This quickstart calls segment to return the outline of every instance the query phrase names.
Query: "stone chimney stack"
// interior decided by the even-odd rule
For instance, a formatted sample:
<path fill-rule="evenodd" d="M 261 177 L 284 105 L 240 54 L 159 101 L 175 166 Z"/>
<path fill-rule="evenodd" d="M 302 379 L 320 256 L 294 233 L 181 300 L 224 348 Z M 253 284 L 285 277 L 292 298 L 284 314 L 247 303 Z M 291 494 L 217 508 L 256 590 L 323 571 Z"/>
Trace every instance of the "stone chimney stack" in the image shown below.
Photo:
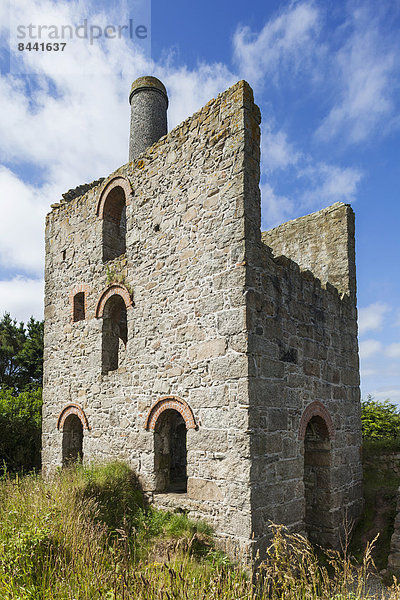
<path fill-rule="evenodd" d="M 131 107 L 130 142 L 129 145 L 129 161 L 135 160 L 138 156 L 167 133 L 167 118 L 168 98 L 166 89 L 162 82 L 156 78 L 151 76 L 145 76 L 135 80 L 132 85 L 129 100 Z"/>

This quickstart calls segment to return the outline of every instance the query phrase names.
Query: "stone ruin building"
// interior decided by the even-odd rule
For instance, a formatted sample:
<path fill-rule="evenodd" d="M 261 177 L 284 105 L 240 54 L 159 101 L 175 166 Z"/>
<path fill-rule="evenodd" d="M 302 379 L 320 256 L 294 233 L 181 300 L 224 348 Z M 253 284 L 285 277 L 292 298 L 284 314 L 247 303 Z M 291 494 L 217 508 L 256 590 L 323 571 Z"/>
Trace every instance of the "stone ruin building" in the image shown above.
<path fill-rule="evenodd" d="M 260 199 L 260 113 L 248 84 L 242 80 L 167 134 L 167 92 L 160 80 L 144 76 L 133 83 L 130 95 L 131 127 L 129 162 L 104 179 L 71 191 L 51 211 L 46 221 L 45 364 L 42 465 L 46 473 L 80 458 L 85 462 L 125 459 L 137 473 L 147 495 L 158 507 L 186 510 L 190 516 L 208 520 L 223 545 L 250 554 L 263 549 L 270 535 L 269 521 L 284 524 L 322 544 L 337 546 L 343 520 L 357 518 L 362 506 L 361 434 L 355 264 L 354 215 L 350 206 L 339 203 L 261 234 Z"/>

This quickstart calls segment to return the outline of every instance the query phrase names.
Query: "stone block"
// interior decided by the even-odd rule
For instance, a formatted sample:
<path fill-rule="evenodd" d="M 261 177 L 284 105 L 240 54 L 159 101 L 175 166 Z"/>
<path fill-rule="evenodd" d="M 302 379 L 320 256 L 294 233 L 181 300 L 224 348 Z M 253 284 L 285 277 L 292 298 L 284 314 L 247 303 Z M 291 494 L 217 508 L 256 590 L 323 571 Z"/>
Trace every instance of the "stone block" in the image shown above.
<path fill-rule="evenodd" d="M 223 357 L 213 359 L 210 365 L 210 374 L 215 381 L 221 381 L 246 377 L 248 372 L 248 360 L 246 355 L 237 353 L 233 354 L 229 353 Z"/>
<path fill-rule="evenodd" d="M 188 478 L 187 488 L 187 492 L 189 497 L 197 500 L 208 501 L 212 500 L 220 502 L 223 500 L 223 495 L 221 490 L 215 482 L 207 480 L 196 478 Z"/>
<path fill-rule="evenodd" d="M 224 355 L 227 347 L 227 343 L 225 338 L 217 338 L 212 340 L 204 341 L 189 349 L 189 359 L 192 361 L 199 361 Z"/>

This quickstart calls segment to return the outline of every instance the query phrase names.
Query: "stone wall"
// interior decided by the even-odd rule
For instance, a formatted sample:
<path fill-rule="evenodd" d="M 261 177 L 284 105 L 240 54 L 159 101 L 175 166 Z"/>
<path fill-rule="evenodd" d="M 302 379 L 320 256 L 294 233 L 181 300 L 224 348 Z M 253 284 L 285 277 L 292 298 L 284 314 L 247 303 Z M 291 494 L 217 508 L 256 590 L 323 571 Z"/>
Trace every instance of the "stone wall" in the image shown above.
<path fill-rule="evenodd" d="M 364 468 L 370 468 L 372 467 L 378 471 L 387 471 L 396 475 L 400 475 L 400 452 L 390 452 L 388 453 L 381 453 L 369 456 L 363 458 L 363 462 Z"/>
<path fill-rule="evenodd" d="M 357 519 L 362 505 L 362 471 L 360 459 L 361 433 L 357 321 L 357 314 L 354 295 L 342 294 L 329 283 L 324 284 L 308 270 L 304 270 L 287 257 L 273 255 L 269 247 L 260 245 L 250 261 L 247 273 L 248 294 L 249 370 L 249 389 L 252 466 L 251 478 L 253 529 L 261 547 L 266 542 L 269 521 L 288 524 L 293 530 L 304 530 L 305 516 L 304 461 L 304 439 L 300 433 L 301 421 L 308 407 L 312 407 L 308 417 L 321 414 L 326 424 L 330 418 L 333 426 L 329 436 L 330 449 L 326 505 L 315 506 L 313 510 L 321 515 L 319 542 L 338 545 L 338 533 L 345 517 Z M 274 244 L 274 253 L 279 245 L 291 254 L 295 253 L 294 231 L 298 234 L 299 250 L 302 246 L 300 235 L 306 228 L 305 240 L 309 251 L 302 266 L 311 266 L 320 277 L 325 264 L 333 265 L 337 255 L 344 290 L 355 270 L 354 254 L 342 250 L 354 246 L 354 236 L 348 233 L 353 231 L 354 215 L 348 206 L 338 204 L 318 213 L 291 222 L 262 235 L 263 242 Z M 323 258 L 321 250 L 315 250 L 322 262 L 311 256 L 311 248 L 318 248 L 318 232 L 323 221 L 324 227 L 323 239 L 330 231 L 338 246 L 329 250 L 327 257 Z M 326 274 L 335 273 L 333 266 Z M 286 247 L 286 233 L 290 241 Z M 278 234 L 283 237 L 279 243 Z"/>
<path fill-rule="evenodd" d="M 245 280 L 245 237 L 259 236 L 259 194 L 249 201 L 245 191 L 258 181 L 260 116 L 247 83 L 240 82 L 164 137 L 132 163 L 122 166 L 99 186 L 89 189 L 84 195 L 54 206 L 46 221 L 45 357 L 43 425 L 43 466 L 50 472 L 62 463 L 62 431 L 56 428 L 57 419 L 64 406 L 74 402 L 84 409 L 90 427 L 83 435 L 83 460 L 126 459 L 138 473 L 150 496 L 155 488 L 153 432 L 144 430 L 147 413 L 159 398 L 173 394 L 189 403 L 198 428 L 187 431 L 188 495 L 180 502 L 187 503 L 192 515 L 208 519 L 222 538 L 240 540 L 245 547 L 251 537 L 250 494 L 248 483 L 251 470 L 248 429 L 248 375 Z M 132 304 L 127 307 L 128 342 L 121 350 L 118 370 L 102 374 L 102 318 L 95 318 L 99 300 L 111 283 L 119 283 L 131 292 Z M 103 263 L 101 194 L 113 177 L 125 177 L 131 190 L 126 209 L 126 254 Z M 71 291 L 83 284 L 86 290 L 86 319 L 71 323 Z"/>
<path fill-rule="evenodd" d="M 388 570 L 394 573 L 398 576 L 400 572 L 400 487 L 397 492 L 397 498 L 396 515 L 394 523 L 394 531 L 391 538 L 390 548 L 390 552 L 388 558 Z M 398 461 L 396 461 L 396 467 L 398 467 Z"/>
<path fill-rule="evenodd" d="M 356 291 L 355 256 L 355 235 L 354 214 L 350 206 L 339 202 L 318 212 L 290 221 L 262 234 L 263 242 L 270 247 L 276 257 L 283 255 L 295 261 L 302 270 L 310 270 L 316 278 L 320 279 L 323 286 L 328 282 L 334 286 L 342 294 L 350 294 L 354 299 Z"/>
<path fill-rule="evenodd" d="M 380 453 L 376 453 L 363 458 L 363 463 L 364 469 L 374 470 L 378 472 L 388 473 L 391 478 L 395 475 L 400 476 L 400 452 L 390 452 Z M 394 529 L 391 537 L 390 548 L 388 559 L 388 570 L 398 576 L 400 572 L 400 487 L 397 491 L 397 499 L 396 514 L 394 522 Z"/>

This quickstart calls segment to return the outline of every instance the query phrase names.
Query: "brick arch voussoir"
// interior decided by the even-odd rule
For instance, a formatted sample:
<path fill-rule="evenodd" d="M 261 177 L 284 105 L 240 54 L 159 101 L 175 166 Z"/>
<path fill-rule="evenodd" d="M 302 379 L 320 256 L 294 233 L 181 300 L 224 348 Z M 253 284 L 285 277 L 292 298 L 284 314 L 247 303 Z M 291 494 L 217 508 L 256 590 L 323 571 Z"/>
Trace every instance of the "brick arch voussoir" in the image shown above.
<path fill-rule="evenodd" d="M 103 316 L 105 304 L 112 296 L 117 295 L 121 296 L 124 302 L 127 309 L 133 305 L 133 301 L 130 294 L 128 290 L 124 285 L 120 284 L 113 284 L 104 290 L 101 295 L 98 301 L 96 308 L 95 314 L 96 318 L 100 318 Z"/>
<path fill-rule="evenodd" d="M 129 180 L 126 178 L 121 176 L 117 176 L 108 181 L 101 191 L 99 199 L 97 204 L 96 213 L 98 217 L 103 218 L 104 208 L 106 200 L 110 192 L 117 187 L 121 187 L 123 189 L 125 196 L 125 204 L 128 206 L 131 202 L 132 193 L 132 189 Z"/>
<path fill-rule="evenodd" d="M 147 430 L 154 431 L 158 420 L 163 412 L 167 410 L 174 410 L 180 413 L 184 420 L 186 425 L 186 429 L 197 429 L 197 425 L 192 410 L 186 401 L 176 396 L 164 396 L 154 403 L 147 415 L 145 423 L 145 429 Z"/>
<path fill-rule="evenodd" d="M 333 421 L 329 412 L 323 404 L 319 401 L 314 401 L 306 407 L 303 413 L 300 421 L 299 434 L 298 436 L 299 440 L 304 440 L 307 426 L 309 422 L 314 416 L 318 416 L 322 418 L 326 425 L 328 431 L 329 437 L 332 440 L 335 436 L 335 430 L 334 426 Z"/>
<path fill-rule="evenodd" d="M 83 429 L 90 430 L 89 422 L 83 410 L 78 404 L 70 403 L 62 409 L 59 415 L 57 422 L 57 430 L 63 430 L 64 425 L 67 418 L 71 415 L 76 415 L 80 420 L 82 424 Z"/>

